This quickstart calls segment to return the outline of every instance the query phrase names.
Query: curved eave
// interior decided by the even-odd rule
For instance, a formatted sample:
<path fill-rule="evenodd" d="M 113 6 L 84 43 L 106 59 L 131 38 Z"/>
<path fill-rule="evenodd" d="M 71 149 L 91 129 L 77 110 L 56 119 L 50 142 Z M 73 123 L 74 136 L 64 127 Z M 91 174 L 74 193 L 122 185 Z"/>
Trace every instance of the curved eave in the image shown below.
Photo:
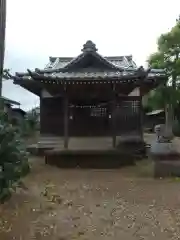
<path fill-rule="evenodd" d="M 26 77 L 30 76 L 29 72 L 32 74 L 30 75 L 41 75 L 41 76 L 45 74 L 49 74 L 66 73 L 71 73 L 71 71 L 68 71 L 65 66 L 64 68 L 60 68 L 44 69 L 40 69 L 36 68 L 34 71 L 27 70 L 29 71 L 23 73 L 24 72 L 16 72 L 16 77 Z M 137 73 L 138 74 L 146 74 L 146 72 L 149 70 L 144 70 L 146 69 L 139 67 L 141 68 L 136 68 L 136 69 L 131 67 L 125 68 L 121 68 L 114 66 L 114 71 L 121 72 L 125 72 L 129 73 L 130 76 Z M 154 75 L 158 74 L 162 76 L 167 77 L 166 74 L 163 69 L 150 69 L 149 74 L 154 74 Z M 140 73 L 139 70 L 139 69 L 141 69 L 140 71 L 143 71 Z"/>
<path fill-rule="evenodd" d="M 49 74 L 47 73 L 51 74 L 54 73 L 63 72 L 67 71 L 67 70 L 63 68 L 59 68 L 55 69 L 57 68 L 47 69 L 38 69 L 36 68 L 35 70 L 30 73 L 35 74 L 42 74 L 46 73 Z M 21 72 L 16 72 L 16 76 L 18 77 L 22 77 L 27 76 L 25 77 L 29 76 L 29 72 L 23 72 L 25 73 Z"/>
<path fill-rule="evenodd" d="M 39 96 L 41 95 L 41 91 L 43 88 L 43 84 L 62 84 L 60 85 L 67 84 L 110 84 L 114 83 L 121 84 L 134 84 L 137 86 L 143 86 L 144 84 L 144 91 L 146 92 L 158 86 L 159 85 L 164 83 L 167 79 L 168 78 L 164 75 L 160 75 L 160 76 L 156 75 L 154 78 L 151 74 L 151 76 L 143 80 L 145 81 L 140 81 L 139 76 L 135 75 L 124 75 L 124 76 L 107 78 L 103 77 L 98 78 L 96 77 L 87 79 L 71 78 L 59 78 L 56 76 L 45 76 L 41 74 L 31 74 L 31 76 L 27 77 L 28 76 L 20 77 L 14 77 L 14 84 L 16 84 L 36 95 Z"/>
<path fill-rule="evenodd" d="M 104 83 L 108 83 L 114 81 L 118 81 L 116 82 L 122 83 L 139 82 L 140 78 L 138 75 L 128 74 L 129 75 L 117 76 L 110 76 L 112 77 L 106 76 L 102 76 L 104 77 L 98 76 L 86 77 L 80 78 L 79 76 L 75 77 L 66 77 L 50 76 L 46 76 L 38 74 L 34 74 L 31 76 L 34 80 L 35 81 L 44 82 L 52 84 L 63 84 L 67 82 L 70 83 L 72 82 L 73 84 L 76 82 L 88 82 L 86 81 L 95 82 L 97 81 L 97 84 L 100 80 L 101 81 Z M 141 83 L 157 82 L 158 85 L 162 83 L 167 80 L 167 77 L 163 75 L 159 75 L 154 76 L 150 76 L 144 79 Z"/>
<path fill-rule="evenodd" d="M 14 84 L 18 85 L 29 91 L 34 94 L 38 96 L 42 95 L 41 94 L 42 87 L 41 84 L 37 83 L 38 82 L 32 79 L 31 80 L 29 79 L 19 79 L 15 78 L 14 80 Z"/>

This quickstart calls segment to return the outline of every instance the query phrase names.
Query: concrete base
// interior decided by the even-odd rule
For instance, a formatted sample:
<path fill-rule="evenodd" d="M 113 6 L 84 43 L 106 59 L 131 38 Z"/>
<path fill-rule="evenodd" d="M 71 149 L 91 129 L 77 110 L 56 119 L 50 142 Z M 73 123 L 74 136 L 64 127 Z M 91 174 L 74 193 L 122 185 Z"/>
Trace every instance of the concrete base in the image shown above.
<path fill-rule="evenodd" d="M 175 143 L 173 142 L 161 142 L 163 143 L 156 142 L 154 141 L 151 145 L 150 149 L 149 150 L 149 155 L 151 159 L 158 160 L 180 160 L 180 154 Z"/>
<path fill-rule="evenodd" d="M 160 142 L 162 143 L 156 142 L 154 141 L 151 145 L 151 147 L 149 153 L 150 158 L 154 161 L 154 176 L 155 178 L 166 177 L 172 177 L 170 176 L 180 177 L 180 154 L 178 151 L 176 144 L 173 142 Z"/>
<path fill-rule="evenodd" d="M 154 176 L 155 178 L 166 177 L 180 177 L 180 161 L 174 160 L 166 161 L 168 160 L 164 161 L 160 161 L 156 160 L 158 161 L 154 161 Z"/>
<path fill-rule="evenodd" d="M 154 141 L 151 145 L 150 152 L 151 154 L 156 155 L 169 155 L 177 153 L 177 151 L 174 143 L 172 142 L 160 142 Z"/>
<path fill-rule="evenodd" d="M 44 156 L 45 151 L 54 149 L 51 147 L 40 147 L 36 144 L 31 144 L 33 145 L 29 145 L 27 148 L 27 150 L 31 155 L 38 156 Z"/>

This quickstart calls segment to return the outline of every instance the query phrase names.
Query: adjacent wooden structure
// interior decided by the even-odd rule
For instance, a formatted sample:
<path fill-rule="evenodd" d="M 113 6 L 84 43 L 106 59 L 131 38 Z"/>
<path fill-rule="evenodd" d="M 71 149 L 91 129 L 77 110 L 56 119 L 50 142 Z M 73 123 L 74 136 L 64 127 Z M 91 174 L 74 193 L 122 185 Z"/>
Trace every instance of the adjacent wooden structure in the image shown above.
<path fill-rule="evenodd" d="M 4 110 L 8 115 L 9 119 L 12 120 L 13 123 L 16 123 L 14 122 L 21 124 L 25 117 L 26 114 L 27 113 L 20 108 L 20 103 L 13 100 L 9 99 L 5 97 L 1 97 L 1 99 L 4 105 Z"/>
<path fill-rule="evenodd" d="M 40 130 L 42 135 L 55 135 L 64 137 L 64 148 L 68 148 L 69 137 L 112 137 L 112 146 L 116 148 L 116 136 L 120 136 L 123 134 L 131 134 L 133 131 L 142 136 L 142 96 L 167 78 L 163 70 L 149 70 L 145 71 L 142 67 L 138 68 L 132 59 L 132 56 L 110 57 L 103 57 L 97 51 L 95 44 L 91 41 L 87 41 L 84 45 L 81 54 L 74 58 L 60 58 L 50 57 L 50 62 L 44 70 L 36 69 L 33 71 L 28 70 L 28 73 L 17 73 L 14 77 L 14 83 L 19 85 L 40 97 Z"/>

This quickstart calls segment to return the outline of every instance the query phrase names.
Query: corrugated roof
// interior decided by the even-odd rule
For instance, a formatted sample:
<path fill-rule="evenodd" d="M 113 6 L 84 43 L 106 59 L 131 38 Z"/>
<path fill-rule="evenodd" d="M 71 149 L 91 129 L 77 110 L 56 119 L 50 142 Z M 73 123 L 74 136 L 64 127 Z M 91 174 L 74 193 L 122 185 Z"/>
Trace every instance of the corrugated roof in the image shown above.
<path fill-rule="evenodd" d="M 155 110 L 146 114 L 146 115 L 151 116 L 152 115 L 156 115 L 161 113 L 165 111 L 162 109 L 158 109 L 160 110 Z"/>

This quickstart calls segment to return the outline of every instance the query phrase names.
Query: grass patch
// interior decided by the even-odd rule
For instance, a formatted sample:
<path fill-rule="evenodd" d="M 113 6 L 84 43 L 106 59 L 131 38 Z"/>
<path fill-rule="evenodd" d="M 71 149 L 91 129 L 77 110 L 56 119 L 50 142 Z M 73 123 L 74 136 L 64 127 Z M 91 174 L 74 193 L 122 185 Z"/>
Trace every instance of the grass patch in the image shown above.
<path fill-rule="evenodd" d="M 144 160 L 137 162 L 135 168 L 134 167 L 134 172 L 137 177 L 153 177 L 154 175 L 154 164 L 151 160 L 147 159 L 145 160 Z"/>

